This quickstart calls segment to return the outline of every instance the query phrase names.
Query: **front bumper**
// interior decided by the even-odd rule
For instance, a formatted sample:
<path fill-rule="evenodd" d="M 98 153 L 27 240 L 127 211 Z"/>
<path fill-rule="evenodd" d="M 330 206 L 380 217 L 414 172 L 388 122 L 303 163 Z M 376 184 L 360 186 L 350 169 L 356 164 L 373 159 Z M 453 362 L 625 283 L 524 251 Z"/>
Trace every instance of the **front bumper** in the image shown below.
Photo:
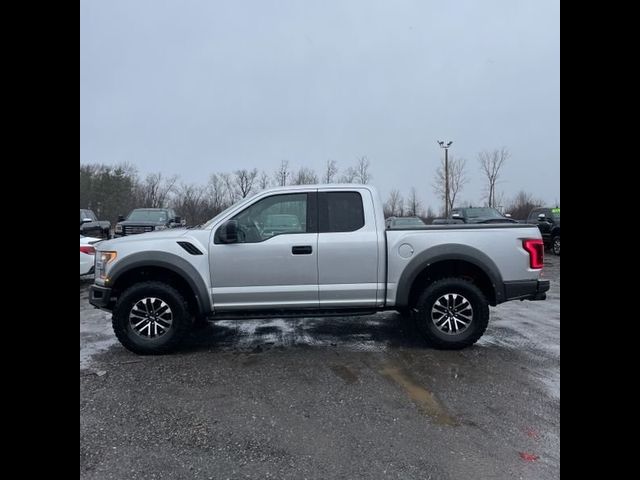
<path fill-rule="evenodd" d="M 505 299 L 506 301 L 519 299 L 522 300 L 532 300 L 534 301 L 546 299 L 546 293 L 550 287 L 550 280 L 528 280 L 524 281 L 504 282 Z"/>
<path fill-rule="evenodd" d="M 111 299 L 111 288 L 101 286 L 94 284 L 90 287 L 89 299 L 89 303 L 93 305 L 98 308 L 106 309 L 110 309 Z"/>

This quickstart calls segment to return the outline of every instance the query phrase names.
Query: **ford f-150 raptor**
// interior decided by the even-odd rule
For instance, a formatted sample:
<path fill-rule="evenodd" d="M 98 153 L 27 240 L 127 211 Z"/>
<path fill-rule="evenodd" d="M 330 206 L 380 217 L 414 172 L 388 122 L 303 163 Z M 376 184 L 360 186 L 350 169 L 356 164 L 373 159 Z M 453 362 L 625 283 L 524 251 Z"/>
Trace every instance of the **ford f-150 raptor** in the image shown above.
<path fill-rule="evenodd" d="M 511 300 L 545 300 L 550 281 L 541 279 L 544 248 L 538 226 L 518 223 L 433 225 L 385 228 L 382 204 L 375 188 L 367 185 L 302 185 L 270 189 L 240 201 L 204 224 L 188 229 L 170 229 L 104 241 L 97 245 L 94 283 L 91 288 L 90 303 L 111 312 L 114 332 L 125 348 L 140 354 L 164 353 L 174 349 L 189 328 L 205 320 L 295 316 L 362 315 L 392 309 L 414 319 L 423 335 L 435 348 L 456 349 L 474 344 L 487 328 L 490 307 Z"/>

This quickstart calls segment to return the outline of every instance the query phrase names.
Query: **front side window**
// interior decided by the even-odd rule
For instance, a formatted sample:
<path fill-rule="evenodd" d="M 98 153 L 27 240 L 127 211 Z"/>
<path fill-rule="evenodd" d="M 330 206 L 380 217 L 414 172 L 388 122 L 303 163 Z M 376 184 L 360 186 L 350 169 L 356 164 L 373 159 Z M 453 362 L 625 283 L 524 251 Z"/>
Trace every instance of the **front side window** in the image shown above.
<path fill-rule="evenodd" d="M 238 238 L 238 243 L 256 243 L 264 241 L 277 235 L 304 233 L 309 232 L 307 223 L 308 197 L 307 193 L 296 193 L 270 196 L 257 202 L 233 217 L 232 220 L 237 220 Z"/>

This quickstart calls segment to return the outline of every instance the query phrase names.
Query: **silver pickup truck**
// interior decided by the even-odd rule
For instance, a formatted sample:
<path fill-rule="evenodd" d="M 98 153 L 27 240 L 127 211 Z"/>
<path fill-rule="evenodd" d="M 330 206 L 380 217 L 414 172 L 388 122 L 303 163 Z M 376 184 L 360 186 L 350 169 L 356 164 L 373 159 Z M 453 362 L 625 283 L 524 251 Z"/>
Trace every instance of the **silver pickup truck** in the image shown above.
<path fill-rule="evenodd" d="M 295 316 L 364 315 L 393 309 L 414 320 L 427 340 L 436 348 L 457 349 L 476 343 L 487 327 L 490 307 L 511 300 L 544 300 L 550 283 L 540 279 L 543 263 L 543 245 L 538 226 L 522 224 L 441 225 L 386 228 L 381 201 L 374 187 L 366 185 L 304 185 L 270 189 L 243 200 L 201 226 L 148 233 L 101 242 L 96 248 L 95 281 L 91 288 L 90 304 L 112 312 L 114 333 L 126 348 L 141 355 L 170 352 L 193 325 L 208 320 Z"/>

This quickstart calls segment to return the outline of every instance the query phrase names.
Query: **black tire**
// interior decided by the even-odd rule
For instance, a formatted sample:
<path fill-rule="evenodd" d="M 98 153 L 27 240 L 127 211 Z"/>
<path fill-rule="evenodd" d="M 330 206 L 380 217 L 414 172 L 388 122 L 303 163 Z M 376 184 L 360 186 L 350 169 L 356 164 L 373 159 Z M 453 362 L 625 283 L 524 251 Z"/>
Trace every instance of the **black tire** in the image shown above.
<path fill-rule="evenodd" d="M 551 246 L 551 251 L 552 251 L 554 255 L 560 256 L 560 235 L 559 235 L 552 237 Z"/>
<path fill-rule="evenodd" d="M 155 281 L 149 281 L 135 284 L 124 291 L 120 296 L 113 310 L 112 323 L 115 334 L 122 345 L 132 352 L 143 355 L 153 355 L 169 353 L 175 349 L 191 326 L 191 320 L 187 304 L 182 295 L 174 288 L 166 283 Z M 172 321 L 169 327 L 160 335 L 155 338 L 146 338 L 141 334 L 136 333 L 130 321 L 130 315 L 138 302 L 149 297 L 156 298 L 168 305 Z M 149 327 L 149 335 L 151 332 L 151 327 Z"/>
<path fill-rule="evenodd" d="M 418 301 L 413 316 L 417 328 L 434 348 L 451 350 L 465 348 L 475 343 L 484 333 L 487 327 L 489 318 L 489 307 L 488 302 L 481 290 L 470 281 L 459 278 L 445 278 L 434 282 L 425 289 Z M 440 307 L 434 307 L 436 303 L 443 298 L 453 299 L 454 304 L 457 300 L 464 304 L 457 296 L 461 296 L 470 305 L 470 309 L 465 308 L 458 312 L 470 316 L 471 320 L 466 327 L 462 329 L 462 322 L 454 320 L 453 324 L 449 322 L 447 327 L 446 321 L 442 322 L 441 328 L 435 324 L 441 320 L 434 321 L 432 317 L 432 311 L 438 316 Z M 457 330 L 460 323 L 460 333 L 446 333 L 443 329 L 452 330 L 451 324 Z M 447 294 L 456 294 L 455 299 Z"/>

